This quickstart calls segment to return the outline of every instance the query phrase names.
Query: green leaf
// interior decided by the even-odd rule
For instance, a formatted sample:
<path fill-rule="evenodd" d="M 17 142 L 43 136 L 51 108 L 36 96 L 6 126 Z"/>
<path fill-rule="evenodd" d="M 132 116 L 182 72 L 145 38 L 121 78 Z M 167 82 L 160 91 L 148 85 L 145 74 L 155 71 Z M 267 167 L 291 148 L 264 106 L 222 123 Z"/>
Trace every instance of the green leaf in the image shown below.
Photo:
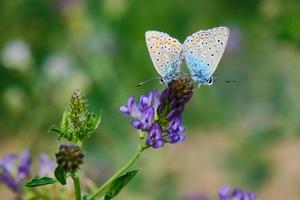
<path fill-rule="evenodd" d="M 46 177 L 41 177 L 39 178 L 35 178 L 27 182 L 26 182 L 25 186 L 28 187 L 36 187 L 46 185 L 53 184 L 57 182 L 58 181 L 54 178 Z"/>
<path fill-rule="evenodd" d="M 56 178 L 62 185 L 66 185 L 66 174 L 65 170 L 58 166 L 58 168 L 57 166 L 54 172 L 54 174 Z"/>
<path fill-rule="evenodd" d="M 120 192 L 128 183 L 138 172 L 138 170 L 132 170 L 134 171 L 130 171 L 123 175 L 122 175 L 112 182 L 107 191 L 104 198 L 106 200 L 110 200 L 112 199 L 120 193 Z"/>
<path fill-rule="evenodd" d="M 101 113 L 95 114 L 97 113 L 90 113 L 88 117 L 88 125 L 91 130 L 92 131 L 96 130 L 99 125 L 101 122 Z"/>
<path fill-rule="evenodd" d="M 93 131 L 97 129 L 97 128 L 101 122 L 101 115 L 102 117 L 101 113 L 97 113 L 99 114 L 93 114 L 93 118 L 92 116 L 93 120 L 92 125 L 92 129 Z"/>
<path fill-rule="evenodd" d="M 66 108 L 63 114 L 62 120 L 61 123 L 61 127 L 60 127 L 63 132 L 67 131 L 68 129 L 68 124 L 67 126 L 69 117 L 68 110 L 68 108 Z"/>
<path fill-rule="evenodd" d="M 97 128 L 101 122 L 101 113 L 95 114 L 97 113 L 89 113 L 87 117 L 87 123 L 83 130 L 84 133 L 82 138 L 87 138 L 91 136 L 92 136 L 93 133 Z"/>
<path fill-rule="evenodd" d="M 61 134 L 62 132 L 62 130 L 60 129 L 61 128 L 55 125 L 53 125 L 49 127 L 49 131 L 48 132 L 52 131 L 56 133 Z"/>
<path fill-rule="evenodd" d="M 55 125 L 51 125 L 53 126 L 50 126 L 48 132 L 52 131 L 58 134 L 59 134 L 58 140 L 60 140 L 63 136 L 64 138 L 66 133 L 59 127 Z"/>

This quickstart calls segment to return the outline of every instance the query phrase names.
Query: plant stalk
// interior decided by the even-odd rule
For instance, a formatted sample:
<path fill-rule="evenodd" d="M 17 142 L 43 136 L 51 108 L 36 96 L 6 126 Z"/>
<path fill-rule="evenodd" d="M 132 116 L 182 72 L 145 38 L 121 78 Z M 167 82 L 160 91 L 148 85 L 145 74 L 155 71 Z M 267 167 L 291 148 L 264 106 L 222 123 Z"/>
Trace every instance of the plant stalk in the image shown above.
<path fill-rule="evenodd" d="M 72 177 L 74 183 L 75 193 L 76 200 L 81 200 L 81 193 L 80 182 L 79 177 L 77 172 L 73 172 L 75 173 L 71 173 L 71 177 Z"/>
<path fill-rule="evenodd" d="M 138 150 L 126 164 L 120 169 L 109 179 L 93 193 L 88 199 L 91 200 L 95 200 L 95 198 L 99 196 L 104 194 L 104 193 L 107 189 L 108 186 L 116 179 L 128 170 L 135 162 L 140 156 L 142 152 L 144 149 L 140 147 Z"/>

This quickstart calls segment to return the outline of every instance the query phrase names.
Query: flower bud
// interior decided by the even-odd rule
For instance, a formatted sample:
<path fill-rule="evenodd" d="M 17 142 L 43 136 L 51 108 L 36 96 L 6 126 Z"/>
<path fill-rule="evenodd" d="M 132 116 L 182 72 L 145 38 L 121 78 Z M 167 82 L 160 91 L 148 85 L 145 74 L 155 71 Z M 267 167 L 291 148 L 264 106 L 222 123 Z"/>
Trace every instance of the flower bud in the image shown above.
<path fill-rule="evenodd" d="M 73 128 L 75 132 L 77 132 L 81 130 L 85 126 L 88 112 L 87 107 L 87 99 L 82 95 L 80 90 L 76 90 L 72 95 L 71 98 L 71 102 L 68 111 L 69 117 L 70 119 L 69 128 Z"/>
<path fill-rule="evenodd" d="M 72 144 L 66 145 L 62 144 L 59 149 L 59 151 L 60 152 L 56 153 L 56 159 L 58 166 L 59 166 L 67 172 L 74 172 L 79 169 L 80 166 L 83 162 L 84 155 L 79 146 Z"/>

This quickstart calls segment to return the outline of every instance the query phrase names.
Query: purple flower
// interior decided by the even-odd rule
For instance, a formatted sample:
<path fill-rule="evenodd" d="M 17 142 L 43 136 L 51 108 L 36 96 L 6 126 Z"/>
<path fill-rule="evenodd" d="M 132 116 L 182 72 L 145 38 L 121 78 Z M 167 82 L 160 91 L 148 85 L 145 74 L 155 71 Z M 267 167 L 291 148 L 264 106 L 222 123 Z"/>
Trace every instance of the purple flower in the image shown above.
<path fill-rule="evenodd" d="M 256 200 L 256 195 L 254 193 L 245 191 L 241 189 L 233 189 L 229 188 L 231 187 L 225 186 L 219 189 L 219 199 L 222 200 Z"/>
<path fill-rule="evenodd" d="M 29 155 L 28 151 L 23 151 L 19 156 L 11 154 L 7 155 L 2 159 L 0 161 L 0 182 L 4 183 L 5 184 L 11 189 L 16 192 L 19 191 L 22 184 L 24 180 L 28 178 L 30 174 L 30 168 L 32 160 L 30 155 Z"/>
<path fill-rule="evenodd" d="M 174 118 L 180 117 L 184 109 L 185 105 L 191 98 L 193 94 L 193 90 L 194 86 L 191 81 L 191 80 L 187 78 L 183 78 L 183 79 L 174 80 L 170 82 L 166 88 L 162 93 L 160 97 L 160 104 L 157 111 L 158 112 L 158 116 L 161 118 L 167 119 L 166 123 L 167 122 L 170 122 Z"/>
<path fill-rule="evenodd" d="M 162 93 L 160 97 L 160 102 L 159 106 L 157 110 L 158 120 L 160 124 L 166 132 L 164 136 L 165 142 L 173 144 L 181 143 L 185 140 L 185 136 L 183 134 L 185 130 L 182 124 L 182 113 L 186 104 L 191 98 L 193 94 L 193 90 L 194 86 L 189 78 L 184 78 L 180 79 L 171 81 Z"/>
<path fill-rule="evenodd" d="M 31 157 L 28 151 L 22 151 L 19 157 L 18 162 L 18 178 L 22 180 L 26 179 L 30 174 L 30 168 L 32 161 Z"/>
<path fill-rule="evenodd" d="M 144 131 L 149 129 L 151 126 L 152 122 L 154 118 L 154 112 L 155 112 L 153 107 L 146 107 L 143 111 L 139 119 L 134 119 L 132 122 L 133 127 L 137 129 L 140 129 Z"/>
<path fill-rule="evenodd" d="M 149 131 L 155 115 L 155 110 L 156 110 L 159 103 L 159 98 L 160 92 L 158 91 L 148 92 L 147 94 L 140 97 L 138 104 L 135 102 L 134 97 L 131 96 L 128 100 L 127 105 L 123 106 L 120 107 L 120 112 L 128 116 L 130 116 L 134 118 L 132 121 L 132 126 L 137 129 L 139 129 L 143 131 Z"/>
<path fill-rule="evenodd" d="M 146 141 L 147 145 L 150 146 L 154 147 L 155 148 L 159 148 L 163 146 L 164 145 L 164 141 L 162 135 L 162 129 L 160 125 L 156 122 L 151 126 L 148 137 Z"/>
<path fill-rule="evenodd" d="M 172 120 L 169 124 L 167 130 L 168 134 L 167 135 L 167 141 L 170 143 L 174 144 L 182 142 L 185 140 L 185 135 L 184 137 L 183 133 L 185 130 L 185 129 L 182 125 L 182 119 L 181 115 L 179 115 L 172 119 Z"/>
<path fill-rule="evenodd" d="M 56 166 L 55 162 L 49 158 L 47 154 L 41 153 L 40 155 L 39 162 L 40 160 L 39 176 L 43 177 L 44 176 L 49 176 L 47 177 L 53 176 L 53 172 Z"/>
<path fill-rule="evenodd" d="M 141 96 L 138 103 L 135 102 L 134 97 L 130 97 L 126 105 L 120 107 L 120 111 L 124 114 L 133 118 L 132 122 L 132 126 L 137 129 L 142 131 L 148 133 L 147 137 L 146 142 L 147 147 L 159 148 L 163 147 L 164 143 L 169 143 L 174 144 L 182 142 L 186 139 L 183 133 L 185 129 L 182 124 L 182 113 L 184 109 L 185 105 L 192 97 L 193 91 L 194 86 L 189 78 L 184 78 L 176 80 L 172 80 L 167 86 L 163 92 L 156 91 L 150 92 L 145 95 Z"/>

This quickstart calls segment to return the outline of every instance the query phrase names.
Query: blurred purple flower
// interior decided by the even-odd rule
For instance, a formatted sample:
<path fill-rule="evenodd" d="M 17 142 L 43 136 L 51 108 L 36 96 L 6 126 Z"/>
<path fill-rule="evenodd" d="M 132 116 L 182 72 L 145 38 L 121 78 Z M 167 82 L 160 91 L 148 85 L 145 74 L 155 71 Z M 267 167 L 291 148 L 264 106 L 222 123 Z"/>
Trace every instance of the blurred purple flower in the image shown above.
<path fill-rule="evenodd" d="M 5 184 L 11 189 L 16 192 L 18 192 L 24 180 L 28 178 L 30 174 L 30 168 L 32 160 L 30 155 L 28 151 L 23 151 L 19 156 L 11 154 L 7 155 L 2 159 L 0 161 L 0 182 L 4 183 Z"/>
<path fill-rule="evenodd" d="M 176 144 L 184 141 L 186 137 L 182 134 L 185 130 L 182 124 L 182 113 L 184 109 L 186 103 L 191 99 L 193 92 L 193 86 L 188 78 L 181 78 L 183 79 L 174 80 L 170 82 L 162 93 L 158 91 L 149 92 L 145 95 L 141 96 L 138 103 L 134 102 L 134 97 L 130 97 L 128 100 L 127 105 L 121 106 L 120 109 L 121 113 L 133 117 L 132 124 L 133 127 L 140 130 L 148 133 L 148 136 L 146 140 L 146 144 L 155 148 L 160 148 L 166 143 Z"/>
<path fill-rule="evenodd" d="M 226 51 L 230 52 L 232 52 L 230 53 L 235 52 L 239 50 L 242 44 L 241 45 L 242 41 L 242 33 L 240 27 L 236 26 L 232 25 L 234 26 L 229 26 L 230 28 L 230 34 L 226 49 Z"/>
<path fill-rule="evenodd" d="M 245 191 L 241 189 L 233 189 L 229 188 L 231 187 L 225 186 L 219 189 L 219 199 L 222 200 L 256 200 L 256 195 L 254 193 Z"/>
<path fill-rule="evenodd" d="M 43 177 L 44 176 L 49 176 L 47 177 L 53 176 L 53 173 L 56 166 L 56 163 L 52 160 L 49 158 L 47 154 L 41 153 L 40 156 L 39 160 L 40 162 L 39 176 Z"/>

